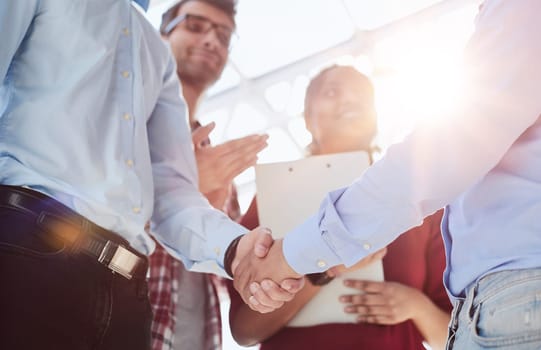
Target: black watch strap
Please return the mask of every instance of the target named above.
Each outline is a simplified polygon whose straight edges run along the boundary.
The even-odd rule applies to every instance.
[[[322,286],[327,284],[333,280],[335,278],[325,273],[327,272],[323,272],[319,273],[315,273],[307,274],[305,275],[312,285],[317,286]]]
[[[228,275],[232,278],[233,278],[232,265],[233,261],[235,258],[238,244],[244,235],[241,235],[234,239],[230,244],[226,251],[224,259],[224,269]]]

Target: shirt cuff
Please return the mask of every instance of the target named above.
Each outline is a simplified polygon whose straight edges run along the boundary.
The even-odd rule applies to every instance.
[[[326,234],[325,238],[328,244],[346,267],[350,267],[365,257],[375,252],[386,244],[382,241],[384,237],[367,233],[375,230],[368,230],[369,222],[360,222],[357,220],[348,224],[347,220],[337,211],[336,204],[340,199],[347,188],[343,188],[329,193],[325,199],[321,207],[320,212],[321,219],[320,224],[320,230]],[[364,233],[359,232],[355,235],[349,228],[355,227]]]
[[[221,275],[221,276],[229,278],[224,269],[224,264],[225,254],[232,241],[239,236],[247,233],[247,230],[243,227],[233,222],[228,219],[224,219],[216,228],[218,233],[209,238],[208,244],[205,245],[203,255],[206,259],[200,262],[195,262],[190,268],[191,271],[208,272]],[[207,266],[211,266],[209,271]]]
[[[339,258],[334,252],[329,245],[326,239],[327,232],[321,232],[319,226],[319,215],[314,215],[302,224],[285,236],[283,243],[283,253],[286,260],[291,267],[299,274],[303,274],[327,271],[330,267],[342,264]]]
[[[246,233],[247,229],[240,225],[232,221],[222,213],[212,209],[203,214],[199,211],[187,211],[177,216],[175,220],[171,220],[164,225],[160,231],[159,227],[155,232],[164,232],[160,235],[154,235],[169,253],[173,256],[181,260],[186,269],[196,272],[213,273],[227,278],[227,274],[224,269],[224,261],[226,250],[235,238]],[[185,222],[184,226],[179,230],[174,228],[178,227],[178,222]],[[195,216],[198,220],[192,220]],[[191,223],[188,218],[192,218]]]

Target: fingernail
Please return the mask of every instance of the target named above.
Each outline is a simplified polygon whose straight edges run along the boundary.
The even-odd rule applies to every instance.
[[[352,286],[352,282],[349,280],[345,280],[344,283],[344,285],[349,287]]]
[[[255,282],[251,284],[250,285],[250,291],[253,295],[254,294],[258,291],[259,287],[257,283]]]
[[[265,233],[272,234],[272,230],[270,228],[264,227],[262,229]]]
[[[271,285],[269,281],[263,281],[261,284],[262,289],[266,291],[270,290],[271,289]]]
[[[249,301],[252,305],[256,306],[260,304],[259,303],[256,298],[252,295],[251,297],[250,295]]]
[[[292,288],[291,283],[287,282],[289,281],[284,281],[281,286],[281,287],[287,291],[290,291]]]
[[[345,297],[340,297],[339,300],[340,302],[345,303],[347,302],[347,298]]]
[[[257,256],[258,255],[265,255],[267,251],[267,247],[261,244],[257,244],[255,248]]]
[[[350,306],[346,307],[345,306],[344,311],[348,313],[352,313],[354,311],[353,308],[354,307],[348,307]]]

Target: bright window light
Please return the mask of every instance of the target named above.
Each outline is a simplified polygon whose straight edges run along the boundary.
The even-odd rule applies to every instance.
[[[312,139],[311,135],[306,128],[304,118],[302,117],[298,117],[291,120],[288,124],[288,130],[290,134],[294,140],[301,149],[305,149],[311,143]]]
[[[198,115],[199,122],[203,125],[209,124],[211,122],[215,122],[215,127],[209,136],[213,143],[220,143],[224,138],[225,131],[229,121],[229,110],[225,108],[221,108],[223,109],[214,110],[206,113],[202,115]]]
[[[240,83],[240,77],[238,73],[228,64],[225,68],[220,78],[214,85],[210,87],[207,93],[207,96],[211,96],[219,93],[236,86]]]
[[[239,1],[237,17],[239,40],[232,51],[232,59],[247,77],[256,77],[273,70],[330,47],[339,42],[349,39],[353,33],[354,27],[344,7],[335,0],[300,1],[282,0],[265,1],[257,0]]]
[[[349,11],[350,15],[354,20],[358,28],[362,30],[371,30],[380,27],[441,1],[442,0],[380,0],[376,1],[372,0],[342,0]]]
[[[267,101],[271,107],[275,112],[283,112],[287,105],[289,98],[291,94],[292,87],[290,83],[285,81],[283,81],[276,84],[270,86],[266,89],[265,93],[265,97]]]
[[[305,75],[301,75],[296,77],[293,83],[293,87],[289,101],[286,109],[286,113],[291,117],[297,116],[303,112],[304,108],[304,99],[307,87],[309,83],[309,78]]]
[[[269,163],[274,162],[295,160],[303,157],[302,152],[285,131],[279,128],[273,128],[266,131],[269,136],[268,143],[268,147],[259,154],[259,159],[258,163]]]
[[[376,87],[376,99],[379,121],[380,137],[385,147],[401,139],[417,124],[438,122],[449,115],[450,111],[456,104],[461,92],[462,76],[462,58],[464,46],[473,29],[473,21],[477,10],[476,6],[467,6],[456,11],[413,28],[406,28],[396,35],[389,37],[375,45],[373,56],[375,67],[373,77]]]
[[[233,112],[231,120],[226,130],[226,139],[231,139],[245,136],[250,134],[263,132],[268,124],[267,118],[257,109],[246,103],[239,103]]]

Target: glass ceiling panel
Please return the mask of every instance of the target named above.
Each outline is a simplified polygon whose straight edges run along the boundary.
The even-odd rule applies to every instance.
[[[225,135],[226,139],[232,139],[242,137],[247,135],[264,131],[268,124],[268,120],[262,112],[251,105],[246,103],[239,103],[234,110],[229,124],[227,127]]]
[[[357,27],[362,30],[371,30],[382,26],[404,17],[436,3],[442,1],[439,0],[357,0],[343,0],[344,3]]]
[[[268,87],[265,92],[265,98],[275,112],[283,112],[285,109],[288,101],[291,94],[292,87],[290,83],[285,81],[280,82],[275,84]]]
[[[293,83],[293,87],[290,98],[287,105],[286,112],[289,116],[296,116],[302,113],[304,109],[304,99],[307,87],[309,83],[309,78],[304,75],[296,77]]]
[[[230,112],[229,108],[222,108],[210,111],[206,113],[197,115],[197,118],[202,125],[206,125],[212,122],[215,122],[215,127],[209,136],[212,143],[221,143],[225,138],[225,131],[228,123]]]
[[[325,49],[350,38],[353,33],[354,26],[342,4],[335,0],[246,0],[239,1],[237,18],[239,39],[232,51],[232,59],[243,74],[249,77],[255,77]]]
[[[291,120],[288,124],[288,130],[290,134],[299,147],[304,151],[309,144],[311,143],[312,139],[311,135],[306,128],[305,121],[303,117],[298,117]]]
[[[303,155],[297,144],[292,140],[286,132],[279,128],[271,128],[266,131],[269,137],[268,142],[268,147],[258,154],[258,162],[259,164],[276,162],[295,160],[301,158]]]
[[[236,86],[240,83],[240,77],[238,73],[228,64],[227,64],[221,76],[217,82],[208,89],[207,96],[211,96]]]

